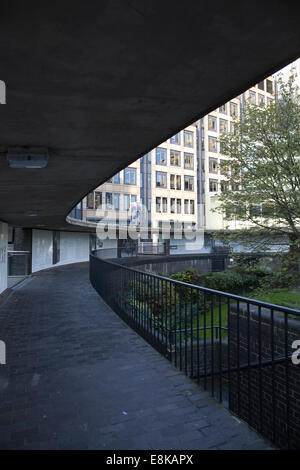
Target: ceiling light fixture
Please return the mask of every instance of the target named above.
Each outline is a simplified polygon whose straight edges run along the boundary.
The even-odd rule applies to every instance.
[[[23,147],[16,147],[12,148],[8,148],[7,157],[10,167],[20,169],[26,168],[31,169],[37,169],[46,168],[48,161],[48,149],[43,147],[31,147],[27,148]]]

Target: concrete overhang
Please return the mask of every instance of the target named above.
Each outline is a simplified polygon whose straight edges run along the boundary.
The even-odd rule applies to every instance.
[[[132,0],[70,1],[48,2],[2,2],[0,20],[0,79],[6,83],[6,105],[0,106],[1,119],[0,134],[0,220],[19,226],[71,230],[85,230],[84,226],[76,228],[66,222],[67,214],[89,191],[181,129],[300,56],[300,38],[299,29],[300,3],[289,1],[262,1],[242,2],[232,1]],[[38,169],[18,169],[9,167],[6,154],[10,147],[42,147],[48,149],[49,157],[47,167]]]

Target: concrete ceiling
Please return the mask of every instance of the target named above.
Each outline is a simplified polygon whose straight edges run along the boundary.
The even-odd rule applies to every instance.
[[[89,191],[184,127],[290,62],[300,55],[300,38],[299,29],[300,3],[285,0],[240,2],[235,1],[129,0],[61,1],[57,2],[1,1],[0,28],[0,79],[6,82],[8,104],[0,106],[0,220],[20,226],[75,230],[65,220],[68,213]],[[5,154],[10,146],[40,146],[49,148],[49,163],[45,169],[10,169]],[[24,216],[27,211],[37,211],[38,217]]]

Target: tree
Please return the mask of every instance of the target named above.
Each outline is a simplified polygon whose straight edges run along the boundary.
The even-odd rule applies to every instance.
[[[263,106],[246,103],[240,120],[235,120],[233,133],[221,135],[220,142],[222,153],[230,158],[222,163],[222,172],[225,176],[220,197],[218,210],[223,213],[225,221],[234,217],[242,222],[243,229],[232,233],[225,231],[224,236],[252,243],[258,242],[266,247],[271,240],[278,239],[285,240],[289,248],[289,260],[293,260],[294,266],[299,265],[300,243],[300,98],[295,76],[293,72],[288,81],[278,80],[278,91],[276,99],[270,104]]]

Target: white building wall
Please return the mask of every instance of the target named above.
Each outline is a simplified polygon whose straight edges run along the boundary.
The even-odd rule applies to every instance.
[[[7,281],[8,281],[7,277],[8,271],[7,262],[7,258],[8,236],[8,226],[6,223],[0,222],[0,293],[4,291],[7,287]]]
[[[32,232],[32,272],[34,272],[56,266],[78,262],[89,261],[89,234],[87,233],[60,232],[60,260],[57,264],[53,265],[53,231],[39,230],[34,229]]]

